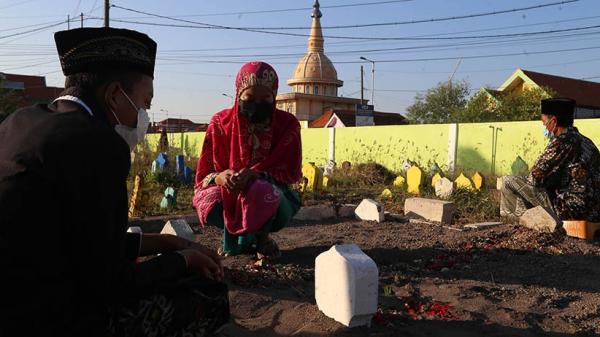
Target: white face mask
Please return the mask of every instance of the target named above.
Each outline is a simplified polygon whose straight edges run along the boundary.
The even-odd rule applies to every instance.
[[[137,124],[135,128],[132,128],[122,124],[121,123],[118,118],[114,111],[112,111],[115,118],[119,124],[115,126],[115,131],[126,141],[129,146],[131,151],[133,151],[137,145],[143,141],[146,134],[147,130],[150,120],[148,114],[145,109],[141,108],[137,108],[136,106],[126,93],[121,89],[120,90],[125,96],[137,112]]]

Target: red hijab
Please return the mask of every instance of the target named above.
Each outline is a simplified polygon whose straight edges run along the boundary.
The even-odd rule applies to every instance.
[[[236,99],[233,107],[219,112],[213,116],[207,130],[196,173],[196,190],[202,189],[202,180],[210,173],[219,172],[229,169],[238,171],[244,168],[249,168],[257,172],[264,172],[282,184],[292,184],[298,182],[301,177],[301,151],[300,128],[298,120],[288,112],[276,109],[274,104],[270,123],[260,128],[250,124],[246,118],[239,115],[238,110],[238,102],[243,91],[251,86],[263,86],[271,90],[274,100],[277,93],[278,85],[278,78],[276,72],[269,64],[262,62],[249,62],[242,67],[236,78]],[[226,221],[235,217],[236,202],[239,193],[231,193],[222,187],[221,192]]]

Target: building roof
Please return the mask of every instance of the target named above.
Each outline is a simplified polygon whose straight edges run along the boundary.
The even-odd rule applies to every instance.
[[[356,126],[356,112],[352,110],[332,110],[330,109],[318,118],[309,123],[309,128],[320,128],[327,127],[328,123],[334,118],[336,118],[340,121],[347,127],[352,127]],[[381,112],[374,111],[374,123],[376,126],[389,125],[403,125],[408,124],[408,120],[402,115],[397,113]]]
[[[18,74],[0,73],[0,80],[2,80],[2,88],[13,89],[19,99],[19,107],[23,107],[34,104],[42,103],[49,103],[61,94],[64,88],[58,87],[50,87],[46,86],[46,81],[44,76],[26,75]]]
[[[314,101],[325,101],[333,103],[354,104],[358,104],[362,102],[366,104],[368,100],[361,101],[361,98],[353,98],[349,97],[337,96],[317,95],[297,92],[286,93],[278,94],[276,98],[277,102],[289,100],[294,100],[300,98],[305,98]]]
[[[519,69],[498,89],[500,90],[510,88],[517,78],[536,85],[540,87],[547,87],[553,90],[558,97],[565,97],[574,99],[579,107],[583,107],[595,109],[600,109],[600,83],[559,76]]]
[[[160,125],[168,125],[166,124],[172,125],[176,125],[181,124],[188,125],[192,124],[196,125],[197,124],[188,119],[170,118],[160,121],[156,123]]]

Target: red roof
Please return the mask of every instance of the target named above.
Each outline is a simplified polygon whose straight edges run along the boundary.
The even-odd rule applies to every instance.
[[[162,125],[180,125],[178,124],[187,125],[195,125],[197,124],[188,119],[168,118],[157,123],[157,124]]]
[[[309,128],[322,128],[326,126],[328,121],[333,117],[338,117],[346,127],[351,127],[356,126],[356,112],[352,110],[327,110],[325,113],[316,119],[309,123]],[[387,125],[403,125],[408,124],[408,120],[403,115],[396,113],[380,112],[374,111],[374,123],[376,126]]]
[[[52,102],[65,89],[58,87],[50,87],[46,86],[46,81],[44,76],[38,76],[15,74],[0,73],[1,76],[7,81],[22,84],[22,89],[18,89],[13,92],[20,98],[19,107],[23,107],[38,103],[45,104]]]
[[[45,87],[46,85],[45,77],[43,76],[24,75],[18,74],[14,74],[2,73],[6,78],[6,80],[11,81],[20,82],[24,83],[25,87]]]
[[[577,106],[596,109],[600,108],[600,83],[552,75],[535,72],[526,70],[522,70],[530,79],[540,86],[550,88],[556,92],[557,96],[562,97],[570,98],[575,100]]]

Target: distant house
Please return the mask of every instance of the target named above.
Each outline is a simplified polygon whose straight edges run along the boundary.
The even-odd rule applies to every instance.
[[[154,133],[160,133],[164,128],[168,132],[203,132],[207,130],[208,125],[203,123],[195,123],[188,119],[169,118],[156,123],[150,126],[149,132]]]
[[[18,102],[19,108],[37,104],[46,104],[51,103],[65,89],[61,87],[50,87],[46,85],[46,80],[44,76],[37,76],[16,74],[2,73],[0,71],[0,84],[3,89],[9,89],[13,91],[18,98]]]
[[[575,118],[600,118],[600,83],[547,74],[520,69],[518,69],[496,90],[486,88],[482,88],[476,95],[485,95],[492,106],[498,103],[499,97],[513,93],[519,93],[527,90],[548,88],[554,92],[556,97],[564,97],[574,99],[576,102]]]
[[[356,126],[356,110],[337,110],[329,109],[321,116],[309,123],[309,128],[327,128],[352,127]],[[379,112],[375,111],[373,114],[373,124],[377,126],[386,125],[404,125],[409,123],[405,117],[397,113]]]

